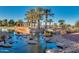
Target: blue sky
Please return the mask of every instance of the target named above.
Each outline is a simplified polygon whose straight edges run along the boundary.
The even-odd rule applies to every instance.
[[[58,20],[63,19],[67,22],[66,23],[70,24],[74,24],[75,22],[79,20],[79,7],[77,6],[42,6],[42,8],[47,8],[52,10],[52,14],[53,12],[55,14],[53,18],[52,16],[53,21],[57,23]],[[38,6],[0,6],[0,18],[1,20],[6,19],[12,19],[16,20],[21,19],[23,20],[25,17],[25,15],[26,11],[32,8],[36,8]],[[51,18],[50,16],[49,18]],[[41,7],[41,6],[40,5],[40,7]]]

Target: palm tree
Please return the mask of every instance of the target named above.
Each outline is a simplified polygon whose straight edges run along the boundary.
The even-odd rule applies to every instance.
[[[73,26],[69,24],[66,24],[66,29],[69,28],[71,28]]]
[[[60,24],[60,25],[64,24],[65,21],[63,19],[58,21]]]
[[[58,24],[56,23],[54,23],[53,27],[56,28],[58,27]]]
[[[28,11],[26,15],[27,15],[28,23],[30,23],[31,27],[34,23],[34,26],[36,22],[38,26],[39,29],[40,27],[40,21],[42,17],[42,15],[41,17],[43,9],[41,8],[34,8],[36,9],[32,9]]]
[[[48,16],[53,16],[55,14],[50,12],[52,11],[49,9],[44,9],[44,13],[46,20],[45,24],[45,28],[47,28],[47,24]]]
[[[2,20],[0,20],[0,26],[2,26]]]
[[[34,29],[36,25],[36,21],[34,20],[32,20],[33,26]]]
[[[75,25],[75,27],[79,28],[79,21],[77,21]]]
[[[36,26],[39,31],[36,33],[38,40],[39,42],[39,37],[40,25],[40,20],[42,20],[43,10],[42,8],[33,8],[35,9],[31,9],[27,12],[26,17],[28,20],[29,25],[32,24],[33,25],[33,23],[35,28],[35,24],[38,25]],[[32,27],[33,27],[34,26],[32,26]]]
[[[15,25],[20,26],[24,25],[23,24],[23,21],[21,20],[17,20],[15,23]]]
[[[61,27],[63,27],[63,26],[65,22],[63,19],[58,21]]]
[[[79,33],[79,22],[78,20],[75,24],[76,31],[78,31]]]
[[[35,11],[33,10],[35,9],[32,9],[26,12],[28,13],[25,14],[28,24],[29,27],[32,27],[32,23],[34,15],[33,15]]]
[[[14,20],[12,19],[11,18],[8,22],[9,26],[14,26],[15,24]]]
[[[38,29],[40,29],[40,20],[42,20],[43,10],[43,8],[36,8],[36,15],[37,13],[36,17],[38,22]]]
[[[48,20],[44,20],[44,23],[46,24],[44,24],[47,29],[47,25],[49,24],[49,20],[47,19]]]
[[[2,22],[3,27],[4,26],[7,26],[8,24],[8,20],[6,19],[5,18]]]

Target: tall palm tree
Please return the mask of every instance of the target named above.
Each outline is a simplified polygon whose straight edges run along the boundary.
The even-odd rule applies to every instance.
[[[42,18],[43,13],[43,9],[41,8],[33,8],[35,9],[31,9],[27,12],[26,17],[28,19],[28,23],[33,25],[33,22],[35,26],[35,22],[37,26],[36,26],[39,31],[37,33],[37,37],[39,42],[39,37],[40,25],[40,21]]]
[[[47,21],[48,20],[48,16],[53,16],[55,14],[50,12],[52,11],[49,9],[44,9],[44,12],[46,20]],[[45,28],[47,28],[47,23],[46,21],[45,23]]]
[[[33,15],[35,11],[34,9],[30,9],[30,11],[29,9],[25,15],[28,23],[29,28],[30,26],[31,28],[33,24],[32,23],[34,15]]]
[[[36,21],[34,20],[32,20],[33,26],[34,29],[36,25]]]
[[[43,10],[43,8],[36,8],[36,18],[38,22],[38,27],[40,30],[40,20],[42,20]]]
[[[35,26],[36,21],[38,25],[38,29],[40,26],[40,21],[42,17],[42,15],[41,17],[43,9],[41,8],[36,8],[29,10],[26,15],[27,15],[28,23],[32,24],[33,26],[33,22]]]

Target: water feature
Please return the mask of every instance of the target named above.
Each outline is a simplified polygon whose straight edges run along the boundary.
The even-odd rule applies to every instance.
[[[56,42],[50,41],[51,42],[46,42],[46,41],[43,35],[41,33],[40,36],[40,43],[41,51],[44,52],[45,52],[46,49],[54,49],[52,48],[57,49],[57,47]]]
[[[16,33],[14,31],[13,33],[9,33],[10,35],[8,39],[6,39],[6,44],[11,44],[12,46],[13,47],[9,48],[0,47],[0,52],[1,52],[5,53],[3,52],[8,53],[6,52],[10,53],[12,52],[13,53],[31,53],[38,52],[39,47],[36,43],[36,45],[28,44],[28,42],[29,36],[21,35],[14,34]],[[38,43],[39,43],[41,49],[39,50],[42,52],[46,51],[45,50],[45,49],[56,48],[56,43],[52,42],[54,43],[46,43],[46,42],[43,35],[41,34],[40,33],[40,38]]]

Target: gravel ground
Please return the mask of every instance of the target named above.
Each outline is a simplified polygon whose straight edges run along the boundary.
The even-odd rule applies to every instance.
[[[71,34],[67,34],[63,37],[69,40],[76,41],[74,42],[79,42],[79,34],[73,34],[75,33]]]
[[[77,38],[75,37],[76,35],[75,36],[73,36],[73,38],[71,37],[72,35],[69,36],[68,35],[64,37],[60,35],[54,35],[51,40],[55,41],[57,43],[57,45],[63,47],[63,49],[62,50],[61,53],[79,53],[79,43],[78,42],[76,42],[78,40],[79,36],[77,35]],[[66,37],[68,37],[66,38]],[[77,40],[75,41],[75,40]],[[71,38],[72,38],[72,39]],[[75,38],[75,39],[74,38]],[[52,49],[53,50],[53,49]]]

